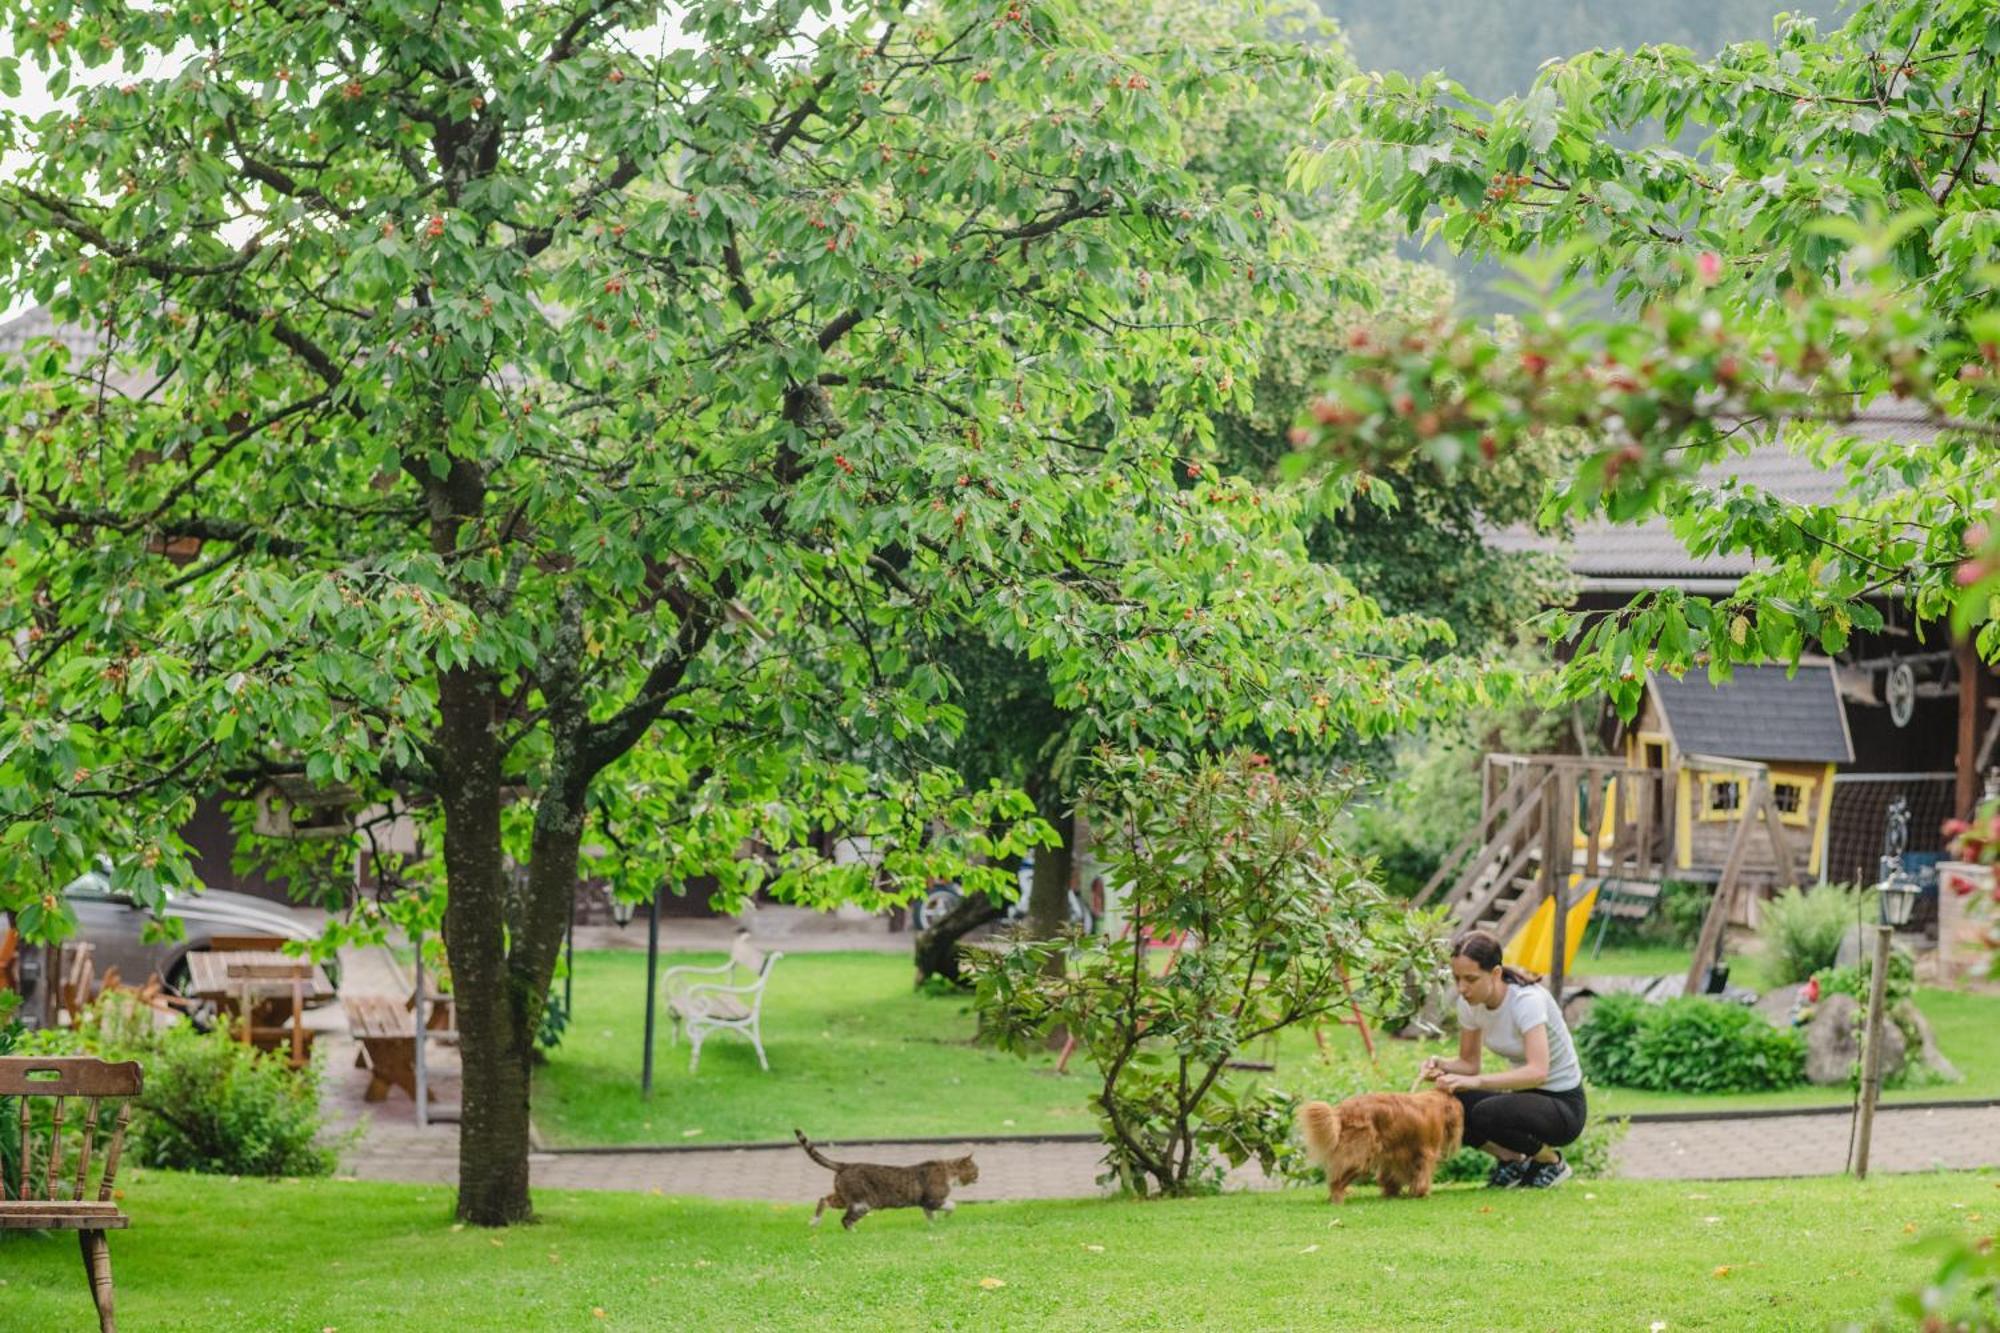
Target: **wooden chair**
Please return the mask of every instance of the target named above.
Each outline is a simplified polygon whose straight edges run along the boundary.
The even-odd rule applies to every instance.
[[[105,1232],[130,1226],[114,1199],[117,1174],[133,1098],[142,1090],[142,1070],[137,1062],[110,1063],[86,1057],[0,1057],[0,1095],[19,1098],[20,1163],[16,1181],[0,1180],[0,1229],[76,1230],[102,1333],[114,1333],[113,1284]],[[81,1124],[81,1149],[72,1172],[65,1167],[63,1134],[65,1102],[70,1096],[87,1098]],[[94,1200],[85,1198],[94,1144],[105,1118],[104,1100],[120,1099]],[[46,1152],[37,1157],[31,1127],[31,1100],[53,1097]]]
[[[21,988],[19,974],[20,935],[10,925],[4,932],[0,932],[0,988],[19,993]]]
[[[690,1073],[697,1072],[701,1047],[708,1032],[729,1031],[744,1035],[753,1045],[761,1068],[768,1071],[769,1066],[761,1040],[761,1006],[772,967],[783,953],[762,954],[751,942],[747,931],[739,931],[733,944],[729,961],[716,966],[680,966],[669,968],[662,977],[676,1040],[684,1027],[692,1043]],[[717,976],[723,981],[689,981],[688,977]],[[737,982],[738,975],[749,976],[749,981]]]
[[[97,994],[94,960],[94,944],[78,941],[62,945],[59,956],[56,1001],[57,1007],[67,1023],[74,1026]]]

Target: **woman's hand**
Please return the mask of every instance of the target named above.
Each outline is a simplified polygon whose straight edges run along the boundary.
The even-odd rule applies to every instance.
[[[1477,1076],[1453,1073],[1439,1073],[1435,1080],[1435,1086],[1442,1091],[1453,1093],[1463,1090],[1473,1090],[1476,1086]]]
[[[1436,1081],[1442,1072],[1442,1061],[1436,1056],[1424,1058],[1420,1067],[1419,1078],[1425,1081]]]

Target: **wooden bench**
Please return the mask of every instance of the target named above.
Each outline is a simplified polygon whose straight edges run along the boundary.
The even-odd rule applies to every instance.
[[[352,1036],[360,1047],[356,1057],[356,1067],[370,1070],[371,1081],[364,1098],[367,1102],[385,1101],[391,1088],[402,1088],[414,1102],[416,1095],[415,1064],[415,1025],[413,1013],[397,1000],[386,996],[361,994],[342,997]],[[435,1100],[435,1093],[427,1089],[428,1100]]]
[[[782,953],[765,954],[752,944],[747,930],[740,930],[732,946],[729,961],[715,966],[679,966],[668,969],[662,978],[676,1042],[683,1027],[692,1042],[690,1073],[697,1072],[701,1048],[707,1034],[726,1030],[743,1035],[752,1043],[761,1068],[768,1071],[768,1062],[760,1037],[761,1007],[771,969]],[[704,976],[722,978],[716,981],[691,980]]]
[[[117,1174],[131,1107],[130,1099],[142,1091],[142,1070],[137,1062],[111,1063],[84,1057],[0,1057],[0,1096],[18,1097],[21,1156],[15,1180],[0,1179],[0,1229],[76,1230],[102,1333],[114,1333],[113,1282],[105,1232],[130,1225],[114,1200]],[[93,1147],[106,1117],[105,1100],[119,1099],[94,1199],[86,1199]],[[87,1098],[81,1117],[81,1147],[72,1173],[65,1161],[65,1100],[72,1097]],[[52,1098],[47,1148],[37,1157],[31,1103],[41,1098]]]
[[[1593,911],[1598,921],[1598,929],[1592,951],[1592,958],[1599,956],[1611,923],[1615,920],[1637,923],[1647,920],[1657,908],[1663,891],[1663,884],[1654,881],[1606,879],[1599,887],[1598,897]]]

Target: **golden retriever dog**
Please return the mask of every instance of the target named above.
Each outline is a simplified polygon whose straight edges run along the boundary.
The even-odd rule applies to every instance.
[[[1464,1125],[1463,1105],[1448,1092],[1429,1090],[1416,1094],[1378,1093],[1358,1095],[1334,1105],[1321,1101],[1307,1102],[1296,1115],[1309,1159],[1325,1169],[1331,1202],[1343,1203],[1347,1189],[1361,1175],[1373,1173],[1385,1197],[1393,1198],[1404,1192],[1418,1198],[1427,1196],[1437,1164],[1460,1148]]]

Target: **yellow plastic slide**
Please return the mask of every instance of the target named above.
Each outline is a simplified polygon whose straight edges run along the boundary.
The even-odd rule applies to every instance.
[[[1554,899],[1545,899],[1505,947],[1503,960],[1512,965],[1545,975],[1552,971]],[[1569,906],[1566,925],[1564,973],[1569,974],[1576,953],[1588,925],[1599,890],[1593,887]],[[1575,887],[1581,876],[1571,876],[1571,888]]]

